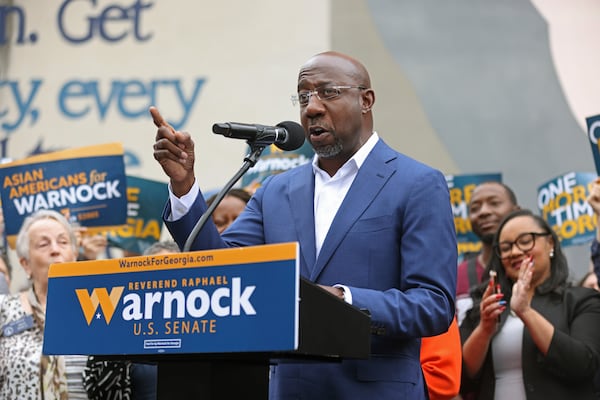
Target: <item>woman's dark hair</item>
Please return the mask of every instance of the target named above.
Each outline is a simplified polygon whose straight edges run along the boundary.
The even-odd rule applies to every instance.
[[[244,189],[234,188],[229,190],[225,196],[225,197],[230,196],[236,197],[237,198],[245,202],[247,204],[251,197],[251,194],[246,190]],[[213,194],[213,195],[209,197],[206,201],[207,205],[210,206],[217,196],[217,194]]]
[[[568,282],[569,270],[567,260],[561,248],[558,236],[548,223],[540,216],[533,214],[529,209],[520,209],[510,213],[502,220],[494,237],[493,244],[494,250],[484,273],[484,280],[480,286],[478,286],[472,294],[479,300],[482,296],[489,282],[487,278],[492,270],[497,273],[497,282],[501,285],[501,289],[505,299],[509,304],[512,291],[512,287],[514,282],[510,281],[506,274],[500,258],[497,253],[496,249],[498,245],[500,234],[508,221],[518,217],[530,217],[542,231],[547,233],[552,237],[554,244],[554,255],[550,260],[550,277],[535,289],[541,293],[548,293],[554,291],[561,292]]]

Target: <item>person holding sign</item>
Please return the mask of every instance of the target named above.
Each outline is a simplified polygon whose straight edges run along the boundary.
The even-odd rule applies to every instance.
[[[106,235],[99,233],[91,234],[87,234],[88,228],[73,224],[75,231],[79,249],[78,257],[77,258],[79,261],[94,260],[98,259],[101,254],[106,251],[108,243]]]
[[[448,188],[443,174],[391,149],[373,130],[373,108],[375,97],[367,70],[359,61],[338,52],[325,52],[312,57],[301,68],[298,78],[298,92],[292,98],[300,107],[301,123],[316,155],[312,162],[267,178],[249,201],[247,208],[221,236],[212,222],[205,225],[191,246],[196,250],[290,242],[300,242],[300,273],[338,298],[370,312],[372,321],[371,356],[366,360],[343,360],[338,363],[294,362],[278,364],[271,369],[270,399],[299,398],[322,399],[406,398],[416,400],[427,398],[427,391],[419,361],[421,337],[436,335],[446,331],[453,320],[457,256],[457,245]],[[167,125],[156,109],[150,109],[158,129],[154,146],[154,156],[170,179],[170,197],[164,216],[168,229],[181,247],[207,207],[195,181],[194,166],[194,144],[189,134],[175,131]]]
[[[596,236],[593,240],[591,246],[591,258],[593,265],[593,269],[599,283],[600,281],[600,225],[598,222],[598,216],[600,216],[600,177],[592,185],[587,200],[588,204],[592,207],[596,216]]]
[[[594,388],[594,376],[599,367],[600,341],[598,330],[600,323],[600,293],[591,289],[571,286],[568,281],[569,268],[556,233],[543,218],[527,210],[518,210],[508,215],[499,226],[493,245],[494,252],[485,272],[496,271],[496,285],[486,282],[476,291],[475,306],[468,313],[461,326],[461,337],[463,341],[463,386],[460,391],[474,390],[478,399],[514,400],[523,399],[596,399]]]
[[[77,249],[75,233],[67,220],[60,213],[50,210],[41,210],[25,218],[17,236],[16,250],[19,261],[31,283],[31,288],[23,292],[12,295],[0,295],[0,325],[2,332],[0,339],[0,399],[88,399],[81,379],[87,356],[47,356],[42,353],[49,265],[56,263],[76,261]]]

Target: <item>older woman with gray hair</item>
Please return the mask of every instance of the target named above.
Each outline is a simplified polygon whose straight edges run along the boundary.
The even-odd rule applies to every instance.
[[[51,264],[76,261],[77,253],[77,241],[72,227],[65,217],[56,211],[48,210],[40,210],[25,219],[17,236],[16,250],[19,261],[31,283],[30,288],[20,293],[9,295],[0,295],[0,325],[2,332],[0,339],[0,398],[11,399],[88,399],[81,380],[86,358],[81,356],[48,356],[42,354],[44,326],[48,284],[48,272]]]

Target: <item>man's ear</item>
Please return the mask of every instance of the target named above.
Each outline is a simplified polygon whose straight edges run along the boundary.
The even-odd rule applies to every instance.
[[[363,92],[361,99],[362,99],[362,113],[364,114],[371,111],[372,108],[375,102],[375,95],[373,90],[371,89],[364,89]]]

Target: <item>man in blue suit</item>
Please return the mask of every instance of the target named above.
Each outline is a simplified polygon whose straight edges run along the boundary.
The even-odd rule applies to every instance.
[[[436,335],[446,331],[454,317],[457,253],[454,224],[445,177],[439,172],[389,148],[373,129],[373,108],[375,97],[366,68],[354,58],[335,52],[325,52],[312,57],[301,68],[298,79],[298,93],[294,100],[299,104],[301,123],[316,154],[313,162],[266,179],[236,221],[220,236],[212,223],[205,224],[191,248],[197,250],[299,241],[301,274],[347,302],[370,311],[373,325],[371,356],[368,360],[345,360],[339,363],[286,363],[272,367],[269,392],[272,399],[427,399],[427,392],[419,360],[421,337]],[[195,182],[194,167],[194,145],[189,134],[173,131],[153,108],[153,117],[158,129],[154,146],[154,156],[170,179],[170,196],[164,216],[168,229],[181,247],[207,206]]]

